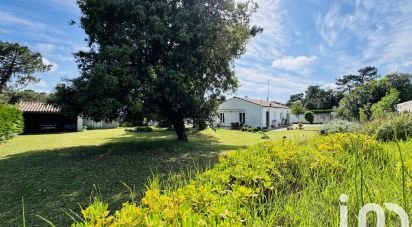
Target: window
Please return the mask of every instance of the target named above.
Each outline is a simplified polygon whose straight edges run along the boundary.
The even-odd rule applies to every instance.
[[[220,123],[225,123],[225,117],[224,113],[220,113]]]
[[[239,113],[239,123],[244,124],[245,124],[245,113]]]

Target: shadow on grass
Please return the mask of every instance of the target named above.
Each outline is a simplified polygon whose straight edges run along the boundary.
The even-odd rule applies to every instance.
[[[27,226],[42,226],[46,224],[34,215],[40,215],[48,219],[58,226],[68,226],[72,221],[62,210],[72,210],[79,214],[80,206],[85,206],[90,203],[90,198],[97,195],[110,204],[111,209],[118,209],[122,203],[130,199],[129,192],[122,182],[133,188],[140,199],[145,189],[146,182],[154,175],[164,177],[171,173],[175,173],[194,168],[202,170],[216,163],[218,154],[223,151],[238,149],[238,146],[228,146],[219,144],[215,138],[191,132],[191,142],[177,142],[174,135],[170,132],[155,132],[146,134],[130,134],[124,137],[110,139],[109,143],[99,146],[86,146],[49,150],[42,150],[7,156],[0,160],[0,218],[3,226],[11,226],[22,225],[22,211],[21,200],[24,196]]]

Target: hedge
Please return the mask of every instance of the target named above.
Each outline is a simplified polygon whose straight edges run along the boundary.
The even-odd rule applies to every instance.
[[[4,141],[13,137],[18,134],[22,133],[23,131],[23,118],[22,113],[19,109],[18,107],[12,105],[4,104],[0,104],[0,141]]]
[[[333,109],[325,109],[321,110],[309,110],[312,112],[316,114],[327,113],[332,113],[333,111]]]

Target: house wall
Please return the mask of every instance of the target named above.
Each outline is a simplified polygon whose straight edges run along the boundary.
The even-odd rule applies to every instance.
[[[262,127],[262,107],[256,104],[243,100],[236,98],[232,98],[221,104],[218,109],[218,114],[223,113],[225,114],[225,122],[220,124],[221,126],[226,127],[230,127],[232,122],[233,123],[239,122],[239,113],[245,113],[245,125],[256,127]],[[217,122],[221,122],[218,119]]]
[[[282,118],[286,120],[288,112],[290,115],[290,109],[275,108],[269,107],[263,107],[254,103],[250,102],[240,99],[236,98],[232,98],[225,102],[220,105],[218,109],[218,114],[223,113],[225,114],[225,122],[220,125],[224,127],[230,127],[232,123],[240,122],[239,113],[245,113],[245,125],[253,127],[259,127],[263,128],[266,127],[266,112],[269,111],[269,127],[274,124],[277,128],[281,122]],[[221,122],[218,118],[216,122]]]
[[[285,122],[281,120],[286,120],[288,116],[289,113],[290,115],[290,109],[276,108],[267,107],[263,107],[262,118],[262,122],[260,127],[266,127],[266,112],[269,111],[269,128],[273,127],[271,126],[278,127],[280,126]],[[290,116],[289,119],[290,121]]]
[[[406,112],[412,113],[412,101],[408,101],[408,102],[401,103],[397,105],[397,110],[399,113]]]

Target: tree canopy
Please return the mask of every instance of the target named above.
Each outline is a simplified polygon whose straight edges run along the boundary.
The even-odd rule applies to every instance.
[[[368,82],[376,79],[379,77],[377,68],[372,66],[368,66],[366,67],[358,70],[358,74],[356,75],[353,74],[345,75],[340,79],[337,80],[336,84],[338,85],[339,89],[345,92],[351,91],[352,90],[356,87],[364,84]]]
[[[179,140],[187,140],[184,125],[184,119],[207,115],[213,99],[223,93],[236,90],[239,83],[234,72],[234,61],[244,53],[247,41],[261,31],[259,27],[251,26],[249,18],[255,11],[257,6],[254,2],[237,3],[233,0],[186,0],[156,1],[146,0],[136,1],[132,0],[116,1],[104,0],[100,1],[90,0],[77,0],[82,13],[81,25],[87,35],[90,51],[77,53],[77,60],[82,76],[56,88],[56,101],[63,107],[95,119],[110,119],[126,116],[133,111],[154,112],[160,117],[171,121]]]
[[[291,113],[295,115],[299,118],[300,115],[305,113],[307,111],[302,102],[301,101],[298,101],[294,102],[291,106]]]
[[[34,75],[34,73],[39,72],[45,72],[50,71],[51,65],[44,64],[41,54],[36,52],[32,52],[28,47],[24,46],[20,46],[19,44],[0,41],[0,94],[3,94],[6,89],[9,88],[24,87],[32,83],[38,82],[38,79]]]

